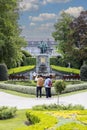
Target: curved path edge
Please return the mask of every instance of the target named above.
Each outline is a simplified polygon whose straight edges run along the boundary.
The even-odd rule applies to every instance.
[[[29,98],[21,97],[9,94],[4,92],[0,92],[0,106],[6,106],[13,107],[17,107],[17,109],[24,109],[31,108],[36,105],[49,104],[47,105],[51,104],[55,104],[53,103],[57,104],[57,98],[54,98],[54,97],[46,99],[45,97],[39,98]],[[83,92],[81,93],[68,96],[60,97],[59,100],[60,104],[64,104],[65,105],[70,104],[74,105],[79,104],[83,106],[84,106],[85,109],[87,109],[87,100],[86,102],[87,96],[87,92]]]

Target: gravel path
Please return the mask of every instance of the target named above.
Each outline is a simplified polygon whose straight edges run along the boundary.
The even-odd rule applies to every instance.
[[[4,106],[17,107],[17,109],[22,109],[31,108],[36,105],[47,104],[57,103],[57,98],[51,97],[53,98],[47,99],[45,97],[39,98],[28,98],[16,96],[9,94],[8,94],[4,92],[0,92],[0,106]],[[87,98],[87,92],[81,92],[83,93],[76,94],[69,96],[61,97],[59,98],[60,102],[60,104],[71,104],[76,105],[74,104],[79,104],[83,105],[87,110],[87,100],[86,102]]]

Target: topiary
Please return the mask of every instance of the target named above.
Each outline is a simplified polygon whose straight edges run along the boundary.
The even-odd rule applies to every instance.
[[[58,105],[59,103],[59,94],[61,94],[61,93],[66,87],[66,85],[64,81],[62,80],[56,80],[56,82],[54,84],[54,88],[56,92],[58,95]]]
[[[8,80],[8,75],[7,66],[4,64],[0,64],[0,81],[3,81]]]
[[[87,65],[85,64],[81,66],[80,72],[80,76],[82,81],[87,81]]]

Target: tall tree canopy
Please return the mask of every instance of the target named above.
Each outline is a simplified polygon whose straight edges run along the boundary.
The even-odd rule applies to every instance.
[[[72,17],[68,14],[64,12],[63,12],[59,18],[57,24],[56,22],[54,26],[55,28],[55,32],[52,33],[52,35],[54,38],[56,42],[57,40],[58,44],[57,48],[62,51],[60,52],[64,54],[63,55],[65,54],[68,48],[66,47],[70,45],[68,44],[69,42],[69,38],[71,31],[70,27],[69,26],[73,19],[73,17]]]
[[[71,36],[72,39],[74,39],[72,43],[72,46],[74,46],[74,50],[72,51],[77,51],[78,52],[77,59],[78,59],[83,63],[85,61],[87,61],[87,11],[82,11],[80,14],[80,16],[76,18],[71,22],[70,26],[73,31],[72,35]]]
[[[22,47],[26,44],[25,40],[21,37],[20,36],[20,31],[18,21],[19,17],[18,10],[18,0],[0,0],[0,63],[5,63],[8,67],[9,68],[14,67],[18,65],[22,59],[22,55],[21,48]]]
[[[63,53],[64,58],[66,61],[71,63],[75,65],[76,63],[77,65],[73,67],[75,67],[79,68],[83,63],[83,61],[87,59],[87,11],[82,11],[84,12],[81,12],[80,16],[76,18],[73,18],[69,15],[65,13],[63,13],[58,21],[54,26],[56,31],[52,34],[55,40],[58,41],[58,45],[57,47],[60,51],[61,49],[62,55]]]

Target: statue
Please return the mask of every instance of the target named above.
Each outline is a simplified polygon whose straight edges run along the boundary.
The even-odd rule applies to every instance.
[[[41,52],[39,53],[46,53],[48,46],[46,42],[45,44],[42,40],[38,47],[38,49],[39,47]]]

